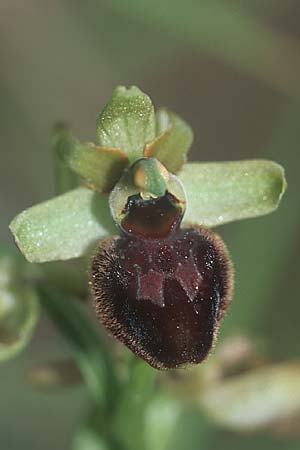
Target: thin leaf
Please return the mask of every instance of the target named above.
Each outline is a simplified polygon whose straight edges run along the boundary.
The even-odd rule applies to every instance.
[[[143,150],[146,144],[154,139],[155,135],[155,118],[153,106],[149,97],[134,86],[127,89],[122,86],[118,86],[114,91],[110,100],[98,117],[97,124],[97,132],[100,145],[106,147],[122,148],[127,154],[130,162],[143,156]]]
[[[118,148],[98,147],[90,143],[82,143],[73,137],[67,129],[61,127],[56,133],[56,150],[62,160],[73,172],[82,177],[87,185],[93,189],[102,192],[109,192],[114,186],[121,176],[128,163],[128,159],[126,153]]]
[[[43,262],[55,260],[64,260],[79,257],[85,254],[96,241],[115,232],[114,224],[110,216],[107,197],[96,194],[83,186],[23,211],[10,223],[10,229],[14,236],[17,245],[28,261],[33,262]]]
[[[99,336],[87,318],[77,301],[63,295],[59,291],[43,286],[39,286],[40,301],[61,333],[71,344],[75,359],[86,383],[93,400],[98,404],[108,409],[116,393],[116,379],[109,353]]]
[[[274,162],[265,160],[246,160],[244,161],[213,163],[189,163],[185,165],[179,175],[187,193],[187,209],[184,219],[185,223],[194,223],[212,227],[236,220],[264,215],[276,209],[286,188],[286,182],[283,168]]]
[[[193,132],[190,126],[185,121],[175,114],[165,109],[162,109],[157,112],[157,129],[158,135],[155,140],[147,145],[144,152],[144,156],[157,158],[170,172],[177,173],[186,161],[186,157],[188,150],[189,150],[193,140]]]

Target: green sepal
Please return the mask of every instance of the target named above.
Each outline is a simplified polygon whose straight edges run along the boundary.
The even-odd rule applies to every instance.
[[[121,148],[126,152],[131,163],[143,156],[143,150],[146,144],[155,138],[155,118],[154,109],[150,98],[136,87],[133,86],[127,89],[123,86],[119,86],[114,90],[111,98],[98,117],[97,122],[97,133],[100,146],[108,147]]]
[[[190,148],[193,141],[193,132],[190,126],[182,119],[172,112],[162,108],[156,112],[156,123],[157,137],[147,145],[144,151],[144,156],[157,158],[170,172],[177,173],[186,161],[186,157],[187,153]]]
[[[91,143],[82,143],[71,135],[68,129],[61,127],[56,129],[54,140],[56,149],[61,159],[73,172],[82,177],[86,185],[92,189],[101,192],[108,192],[112,189],[119,179],[128,163],[128,159],[126,153],[122,150],[117,148],[103,147],[99,147]]]
[[[260,216],[274,211],[278,206],[287,186],[283,169],[279,164],[265,160],[245,160],[245,161],[210,163],[187,163],[178,176],[185,188],[187,199],[187,209],[184,219],[185,223],[202,225],[212,227],[241,219]]]
[[[84,256],[98,240],[115,233],[116,229],[110,215],[107,196],[95,193],[86,187],[81,187],[25,210],[17,216],[10,224],[10,229],[20,250],[29,262],[42,262],[58,260],[64,260]]]

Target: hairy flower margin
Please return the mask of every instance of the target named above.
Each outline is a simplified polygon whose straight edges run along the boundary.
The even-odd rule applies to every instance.
[[[232,292],[232,269],[227,250],[220,238],[207,228],[236,220],[263,215],[276,209],[286,188],[283,167],[271,161],[258,160],[212,163],[185,162],[193,139],[193,131],[183,119],[164,108],[155,112],[150,98],[135,87],[117,87],[97,120],[98,145],[79,142],[63,124],[56,127],[53,139],[54,149],[60,160],[59,167],[66,181],[63,194],[26,210],[17,216],[10,225],[16,244],[29,262],[44,262],[82,257],[94,249],[97,242],[106,238],[94,255],[91,272],[91,286],[98,317],[105,327],[118,339],[155,368],[174,368],[190,363],[199,363],[206,357],[213,344],[221,320],[230,301]],[[108,238],[120,232],[121,236]]]

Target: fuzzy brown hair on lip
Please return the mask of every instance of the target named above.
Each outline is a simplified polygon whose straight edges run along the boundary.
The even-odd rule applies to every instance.
[[[157,369],[171,369],[199,363],[207,357],[214,343],[220,323],[231,299],[233,282],[232,266],[225,244],[214,232],[197,226],[192,228],[183,228],[164,239],[144,239],[140,237],[123,235],[108,238],[100,244],[92,261],[90,285],[93,293],[94,303],[99,320],[110,333],[153,367]]]

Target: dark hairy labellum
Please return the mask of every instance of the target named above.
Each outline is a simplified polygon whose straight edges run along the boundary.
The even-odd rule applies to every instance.
[[[207,356],[214,343],[220,322],[231,299],[232,283],[232,272],[231,263],[225,246],[221,239],[211,231],[198,226],[191,228],[176,228],[166,236],[155,238],[126,233],[108,238],[101,243],[92,261],[91,276],[91,285],[96,311],[100,320],[113,336],[125,344],[137,355],[157,369],[169,369],[199,363]]]

